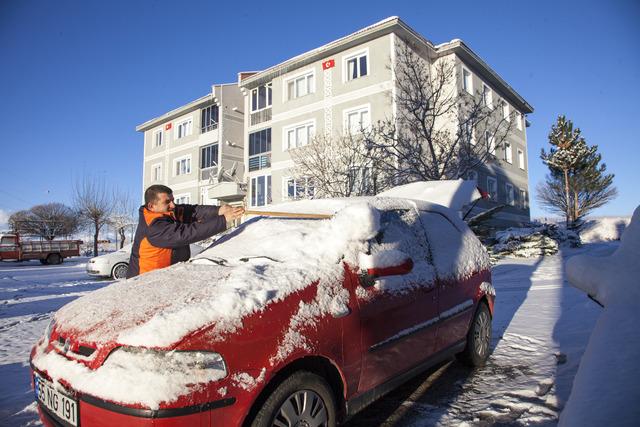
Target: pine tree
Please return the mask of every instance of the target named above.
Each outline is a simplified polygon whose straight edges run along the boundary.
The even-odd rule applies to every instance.
[[[579,128],[574,128],[572,122],[563,116],[559,116],[549,135],[549,142],[552,146],[547,154],[543,148],[541,155],[543,162],[550,168],[550,173],[547,177],[545,183],[538,186],[537,198],[540,203],[551,211],[561,212],[565,215],[567,226],[574,224],[594,209],[601,207],[617,195],[617,190],[612,186],[614,174],[606,174],[606,164],[600,164],[601,155],[597,153],[597,145],[588,146]]]

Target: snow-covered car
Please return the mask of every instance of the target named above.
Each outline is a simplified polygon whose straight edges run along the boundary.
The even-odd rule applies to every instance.
[[[132,244],[129,244],[118,250],[107,254],[92,258],[87,262],[86,267],[87,274],[95,276],[106,277],[110,277],[117,280],[126,278],[131,252]],[[204,248],[197,244],[190,244],[191,256],[194,256],[202,252]]]
[[[402,198],[375,197],[294,202],[276,208],[290,213],[281,218],[257,216],[225,234],[201,254],[184,263],[116,283],[75,300],[57,312],[47,330],[31,351],[32,376],[41,419],[48,426],[60,421],[72,425],[112,426],[116,425],[335,426],[409,378],[456,354],[474,365],[483,365],[489,353],[494,295],[487,252],[455,211],[435,204]],[[328,219],[301,219],[294,212],[327,214]]]

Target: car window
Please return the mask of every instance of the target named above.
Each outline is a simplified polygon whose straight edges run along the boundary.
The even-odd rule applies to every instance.
[[[407,255],[412,259],[414,266],[409,274],[383,280],[388,289],[400,289],[409,286],[430,286],[435,278],[434,268],[430,261],[430,257],[425,233],[420,223],[417,212],[413,210],[389,210],[381,213],[381,231],[372,242],[370,248],[371,255],[375,255],[385,251],[399,251]]]
[[[468,228],[460,230],[448,219],[442,214],[434,212],[420,212],[420,219],[426,232],[433,261],[438,276],[444,279],[458,279],[468,276],[481,269],[488,267],[488,259],[484,247]]]

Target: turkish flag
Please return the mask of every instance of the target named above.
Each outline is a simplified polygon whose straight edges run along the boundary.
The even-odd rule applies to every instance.
[[[167,123],[165,126],[165,130],[170,130],[172,127],[172,123]]]
[[[326,70],[334,67],[335,65],[335,61],[334,59],[330,59],[328,60],[327,60],[322,63],[323,70]]]

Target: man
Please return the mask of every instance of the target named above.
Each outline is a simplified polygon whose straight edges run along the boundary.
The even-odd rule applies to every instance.
[[[139,208],[139,221],[132,249],[127,276],[129,278],[157,269],[163,268],[178,262],[187,261],[190,257],[189,244],[208,238],[226,229],[226,223],[241,217],[245,210],[240,207],[223,206],[175,205],[172,191],[169,187],[162,185],[151,185],[145,192],[144,198],[145,204]]]

